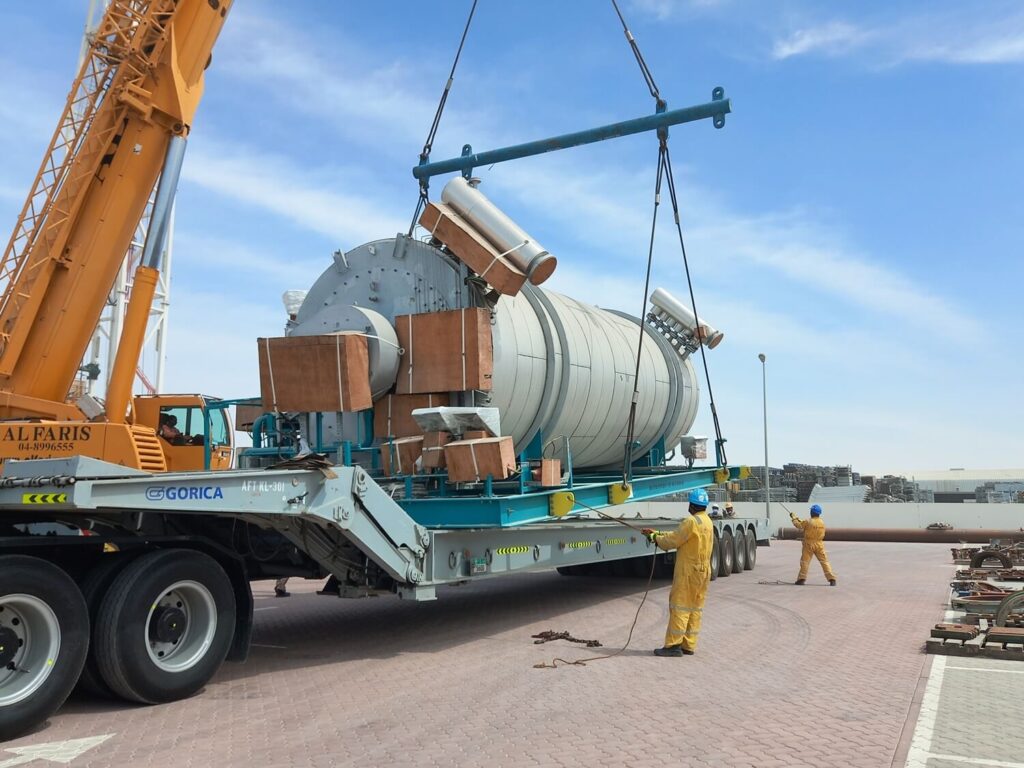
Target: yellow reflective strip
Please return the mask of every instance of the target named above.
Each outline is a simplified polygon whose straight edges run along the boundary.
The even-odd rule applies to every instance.
[[[530,551],[530,547],[524,545],[501,547],[494,550],[495,554],[500,555],[522,554]]]
[[[670,608],[674,610],[684,611],[689,612],[703,612],[701,607],[686,606],[679,604],[670,604]]]

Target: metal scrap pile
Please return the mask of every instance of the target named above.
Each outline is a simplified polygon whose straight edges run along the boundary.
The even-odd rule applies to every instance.
[[[958,547],[950,549],[954,563],[960,565],[969,564],[970,568],[957,570],[951,583],[950,608],[960,614],[954,621],[934,625],[925,650],[936,654],[1024,660],[1024,583],[1024,568],[1012,567],[1024,564],[1024,543],[1014,542],[1003,544],[994,541],[987,547]]]

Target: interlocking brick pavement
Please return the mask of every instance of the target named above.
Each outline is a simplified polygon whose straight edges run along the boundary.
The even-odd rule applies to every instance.
[[[532,668],[555,655],[578,659],[593,651],[561,641],[535,646],[529,636],[545,629],[568,630],[578,637],[599,638],[611,649],[624,640],[643,592],[642,579],[562,577],[550,571],[443,590],[435,603],[411,603],[383,597],[350,602],[311,594],[319,585],[294,581],[292,598],[271,598],[270,582],[257,585],[256,646],[246,665],[228,664],[204,691],[190,700],[154,707],[135,707],[116,702],[70,701],[47,727],[4,748],[109,733],[117,735],[72,763],[76,766],[245,767],[328,766],[520,765],[556,768],[580,765],[769,766],[890,766],[926,659],[921,648],[929,626],[941,617],[948,578],[948,549],[945,545],[829,543],[829,551],[841,585],[830,589],[816,571],[806,587],[759,585],[758,580],[793,580],[798,566],[799,542],[779,542],[760,550],[757,568],[711,584],[697,656],[663,660],[649,654],[662,640],[667,614],[668,582],[657,582],[640,615],[631,649],[613,659],[554,670]]]

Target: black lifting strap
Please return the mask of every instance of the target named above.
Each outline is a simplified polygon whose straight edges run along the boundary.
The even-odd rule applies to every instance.
[[[699,318],[691,276],[682,228],[671,161],[668,149],[666,144],[665,153],[665,162],[668,187],[679,241],[692,309],[695,318]],[[718,449],[723,467],[728,465],[725,446],[714,398],[704,343],[699,343],[698,347],[700,351],[709,396],[709,400]],[[699,341],[700,332],[698,327],[697,333]]]
[[[632,468],[635,437],[635,422],[639,391],[641,358],[645,333],[643,319],[645,315],[649,292],[653,258],[653,251],[662,183],[664,178],[665,160],[667,153],[667,141],[662,137],[659,145],[653,209],[642,302],[639,315],[640,320],[634,377],[634,384],[629,413],[622,475],[624,484],[628,483],[632,476]]]
[[[478,0],[473,0],[450,72],[438,104],[433,121],[423,148],[420,154],[421,163],[426,162],[429,158],[444,109],[454,81],[454,77],[475,11]],[[420,182],[420,193],[408,232],[410,238],[423,208],[428,201],[428,191],[429,179],[424,178]]]
[[[645,330],[644,321],[649,291],[656,223],[663,177],[667,181],[678,235],[693,313],[698,318],[695,299],[683,234],[670,156],[667,141],[667,130],[658,130],[659,150],[655,189],[655,196],[645,278],[643,302],[641,306],[639,335],[634,380],[634,385],[629,414],[623,469],[623,484],[628,483],[632,476],[633,452],[635,448],[635,425],[636,411],[639,394],[639,371]],[[616,0],[611,1],[649,91],[659,109],[664,109],[665,103],[635,39],[630,30]],[[723,466],[728,464],[707,363],[704,344],[699,345],[716,437],[716,442]]]

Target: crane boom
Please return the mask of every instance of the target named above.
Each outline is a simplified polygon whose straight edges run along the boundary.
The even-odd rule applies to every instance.
[[[231,0],[112,0],[93,38],[52,139],[0,264],[0,418],[49,418],[61,420],[82,418],[79,410],[64,402],[139,220],[162,169],[173,137],[187,137],[203,90],[203,74],[228,11]]]

